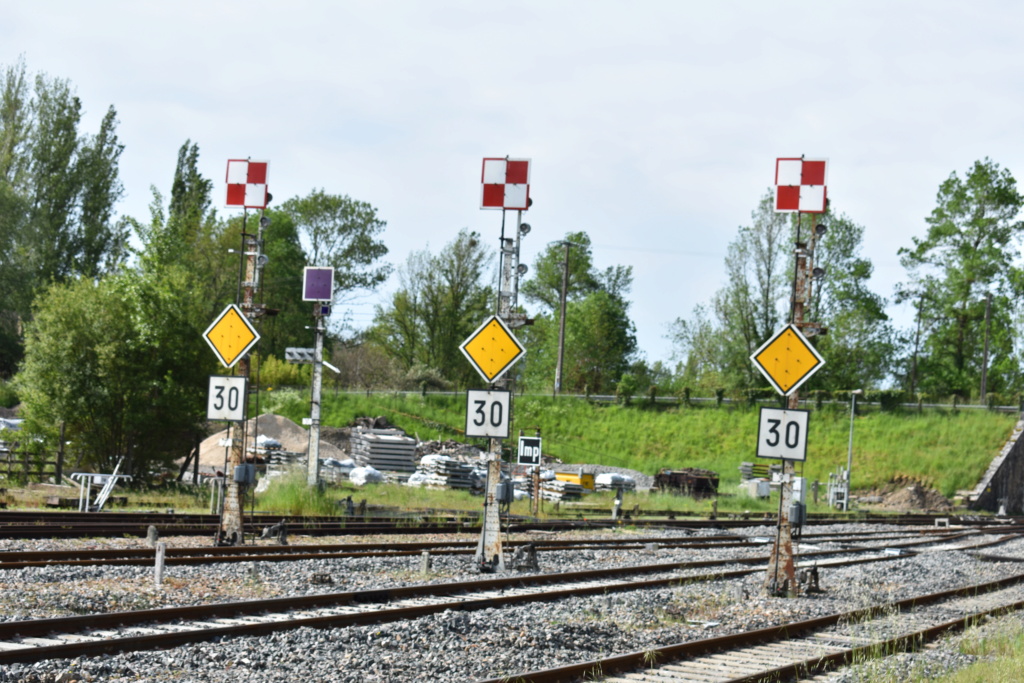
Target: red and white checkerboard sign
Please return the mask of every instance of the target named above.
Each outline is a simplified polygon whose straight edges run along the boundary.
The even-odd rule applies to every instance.
[[[825,213],[826,207],[827,159],[779,158],[776,161],[775,192],[775,212],[783,212]]]
[[[483,158],[481,209],[527,210],[529,206],[529,185],[530,159]]]
[[[227,188],[226,195],[226,205],[230,207],[239,207],[261,209],[267,208],[267,188],[268,162],[264,161],[252,161],[244,159],[232,159],[228,161],[226,177]]]

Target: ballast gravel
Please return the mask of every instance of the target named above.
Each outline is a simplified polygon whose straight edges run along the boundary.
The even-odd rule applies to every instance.
[[[169,649],[0,667],[0,682],[67,683],[74,681],[336,681],[340,683],[466,681],[505,676],[681,642],[736,633],[1024,573],[1024,540],[1015,539],[983,551],[1021,559],[1021,563],[983,561],[966,551],[937,551],[848,567],[820,568],[821,593],[791,599],[766,596],[764,571],[733,580],[685,581],[674,587],[614,593],[468,612],[449,611],[409,621],[318,630],[305,628],[258,637],[242,637]],[[237,563],[165,567],[163,587],[154,587],[152,567],[91,567],[55,566],[0,571],[0,621],[401,586],[481,578],[468,555],[434,555],[431,574],[421,575],[418,556]],[[544,551],[538,554],[542,573],[634,565],[761,556],[769,552],[767,544],[747,547],[699,549],[656,546],[628,549]],[[886,678],[850,668],[829,678],[839,683],[867,680],[900,681],[902,673],[949,671],[973,660],[950,649],[932,649],[923,653],[886,658]],[[582,538],[638,538],[737,535],[768,538],[774,528],[754,526],[740,530],[591,532]],[[907,535],[908,528],[872,525],[812,526],[814,534],[890,531]],[[0,540],[0,551],[43,549],[43,542]],[[800,552],[841,548],[833,541],[802,544]],[[869,534],[856,545],[884,547],[894,541],[872,541]],[[47,550],[74,546],[61,541],[47,541]],[[195,539],[167,539],[172,544],[195,545]],[[332,578],[328,586],[313,581],[326,574]]]

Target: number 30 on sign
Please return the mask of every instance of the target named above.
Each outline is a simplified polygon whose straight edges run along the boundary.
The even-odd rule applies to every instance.
[[[509,437],[509,427],[510,391],[468,390],[467,395],[466,437],[486,437],[503,439]]]
[[[239,376],[210,376],[207,420],[241,421],[245,420],[246,378]]]
[[[806,461],[808,410],[761,408],[758,432],[757,449],[757,457],[799,461]]]

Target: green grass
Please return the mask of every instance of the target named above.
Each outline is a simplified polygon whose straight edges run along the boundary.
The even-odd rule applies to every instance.
[[[1024,668],[1024,627],[1017,617],[1001,620],[996,628],[971,629],[965,634],[959,645],[960,652],[978,657],[978,661],[960,670],[941,676],[928,673],[927,666],[923,660],[915,662],[908,672],[897,672],[888,670],[884,663],[873,661],[862,662],[852,672],[853,680],[874,683],[924,683],[928,681],[935,683],[1015,683],[1022,680]]]
[[[593,463],[626,467],[654,475],[660,468],[701,467],[719,472],[723,490],[739,481],[738,467],[742,461],[755,461],[758,409],[746,407],[712,407],[646,406],[638,400],[631,406],[591,403],[583,399],[528,396],[515,398],[512,434],[540,427],[545,453],[568,463]],[[867,406],[854,420],[853,486],[856,491],[879,486],[899,477],[917,480],[951,497],[959,489],[972,488],[1013,431],[1016,415],[980,410],[933,410],[920,413],[883,413]],[[327,394],[322,403],[322,424],[344,427],[357,417],[383,415],[409,433],[424,439],[461,439],[466,409],[464,396],[403,394]],[[829,473],[846,464],[850,422],[848,409],[841,405],[812,411],[808,431],[808,457],[802,468],[804,476],[826,482]],[[262,397],[262,409],[276,412],[298,422],[309,413],[308,393],[273,392]]]
[[[990,683],[1019,681],[1024,671],[1024,627],[1018,619],[1001,621],[999,628],[994,631],[988,631],[983,635],[978,631],[969,632],[960,644],[961,653],[978,656],[981,660],[966,668],[939,680],[945,683]]]

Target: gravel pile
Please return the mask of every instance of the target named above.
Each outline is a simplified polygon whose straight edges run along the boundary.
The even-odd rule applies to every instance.
[[[601,595],[472,612],[446,612],[407,622],[325,630],[300,629],[260,638],[244,638],[184,646],[161,652],[139,652],[71,661],[61,660],[0,668],[0,682],[139,681],[337,681],[344,682],[467,681],[517,673],[668,644],[734,633],[1006,576],[1022,571],[1018,563],[982,562],[963,552],[938,552],[845,568],[821,568],[821,594],[791,599],[766,597],[762,573],[731,581],[696,582],[675,587]],[[432,572],[426,579],[418,573],[419,557],[305,560],[297,562],[224,564],[192,567],[166,567],[164,588],[153,588],[151,567],[48,567],[0,572],[0,619],[8,620],[129,609],[363,589],[477,578],[469,556],[434,555]],[[748,548],[547,551],[538,555],[542,571],[548,572],[767,554],[767,545]],[[972,659],[943,649],[886,660],[891,671],[943,671],[967,664]],[[744,530],[676,532],[680,536],[746,533],[759,536],[771,535],[768,526]],[[1024,558],[1024,541],[1014,539],[990,552]],[[835,681],[886,680],[850,670]],[[879,526],[845,525],[841,531],[879,531]],[[673,534],[661,531],[630,533],[640,539]],[[331,586],[314,583],[314,574],[331,576]],[[624,536],[613,532],[595,532],[590,537]],[[18,541],[20,549],[35,547],[34,542]],[[832,530],[814,526],[815,533]]]

